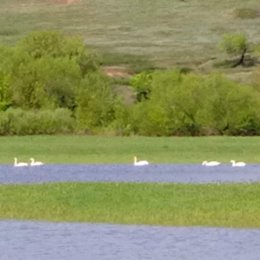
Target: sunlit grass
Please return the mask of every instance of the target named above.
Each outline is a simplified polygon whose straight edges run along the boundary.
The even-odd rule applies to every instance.
[[[0,218],[5,219],[16,219],[58,221],[96,222],[107,223],[137,224],[160,225],[189,226],[212,226],[235,227],[260,227],[260,184],[226,184],[218,185],[214,184],[206,185],[176,184],[153,184],[91,183],[67,183],[63,184],[25,185],[4,185],[0,186]]]
[[[0,163],[13,163],[13,158],[16,157],[20,160],[28,160],[28,158],[33,157],[46,163],[132,163],[135,155],[140,159],[144,159],[154,163],[200,163],[205,160],[217,160],[227,164],[231,159],[238,160],[242,160],[248,163],[260,163],[260,155],[259,151],[260,141],[260,137],[126,137],[82,136],[73,135],[75,136],[18,136],[0,137],[0,142],[1,146],[0,153]]]

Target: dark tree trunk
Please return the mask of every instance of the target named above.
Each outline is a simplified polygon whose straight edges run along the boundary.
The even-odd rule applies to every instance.
[[[244,65],[244,60],[247,49],[248,48],[244,48],[244,49],[239,60],[231,67],[236,67],[240,65]]]

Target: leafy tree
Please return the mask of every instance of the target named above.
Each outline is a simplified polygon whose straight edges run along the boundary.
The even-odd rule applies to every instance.
[[[134,76],[131,80],[131,84],[137,93],[136,95],[138,102],[148,99],[151,91],[152,74],[153,73],[144,71]]]
[[[99,128],[104,127],[111,123],[114,118],[113,100],[114,96],[110,86],[109,81],[106,77],[96,72],[88,73],[82,81],[77,95],[77,105],[76,116],[78,124],[80,130],[84,130],[85,132],[92,131]]]
[[[1,48],[0,46],[0,112],[1,110],[5,110],[11,105],[10,94],[9,96],[9,91],[11,80],[12,57],[13,55],[13,48],[7,47],[2,46]]]
[[[17,107],[21,107],[26,109],[54,108],[59,107],[68,108],[75,111],[76,103],[75,99],[80,80],[88,73],[98,70],[98,63],[95,57],[88,51],[83,42],[79,37],[69,37],[57,32],[42,31],[44,32],[34,32],[26,37],[17,45],[13,59],[11,81],[11,85],[10,89],[13,105]]]
[[[37,31],[33,32],[26,37],[18,44],[18,48],[20,48],[23,52],[27,54],[31,57],[35,59],[42,58],[40,57],[50,56],[54,58],[63,57],[68,57],[71,59],[75,59],[79,65],[83,76],[89,71],[96,71],[99,67],[99,61],[98,57],[94,53],[89,51],[86,47],[82,38],[75,36],[66,36],[60,32],[52,31]]]
[[[238,34],[228,34],[224,35],[222,40],[220,44],[220,48],[230,55],[238,55],[239,57],[238,61],[234,64],[233,63],[233,67],[239,66],[240,65],[244,65],[245,55],[248,50],[249,46],[247,39],[245,35],[240,33],[236,33]]]

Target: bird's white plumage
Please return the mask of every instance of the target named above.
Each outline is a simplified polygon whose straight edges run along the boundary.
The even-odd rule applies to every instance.
[[[28,163],[24,162],[18,162],[17,158],[15,156],[14,161],[14,167],[24,167],[30,165]]]
[[[221,164],[220,162],[216,161],[204,161],[203,160],[202,165],[207,166],[217,166]]]
[[[242,167],[246,166],[246,163],[244,162],[237,162],[234,160],[229,161],[232,163],[232,167]]]
[[[30,158],[30,165],[33,166],[40,166],[44,164],[43,162],[39,161],[35,161],[34,158]]]
[[[138,161],[136,156],[134,156],[134,166],[142,166],[149,165],[149,162],[145,160],[139,161]]]

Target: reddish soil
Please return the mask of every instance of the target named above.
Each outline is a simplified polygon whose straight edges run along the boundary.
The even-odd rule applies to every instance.
[[[130,77],[131,75],[131,74],[127,68],[118,66],[104,66],[102,69],[105,74],[110,77]]]
[[[50,0],[51,3],[58,4],[65,4],[69,5],[70,4],[78,3],[82,0]]]

